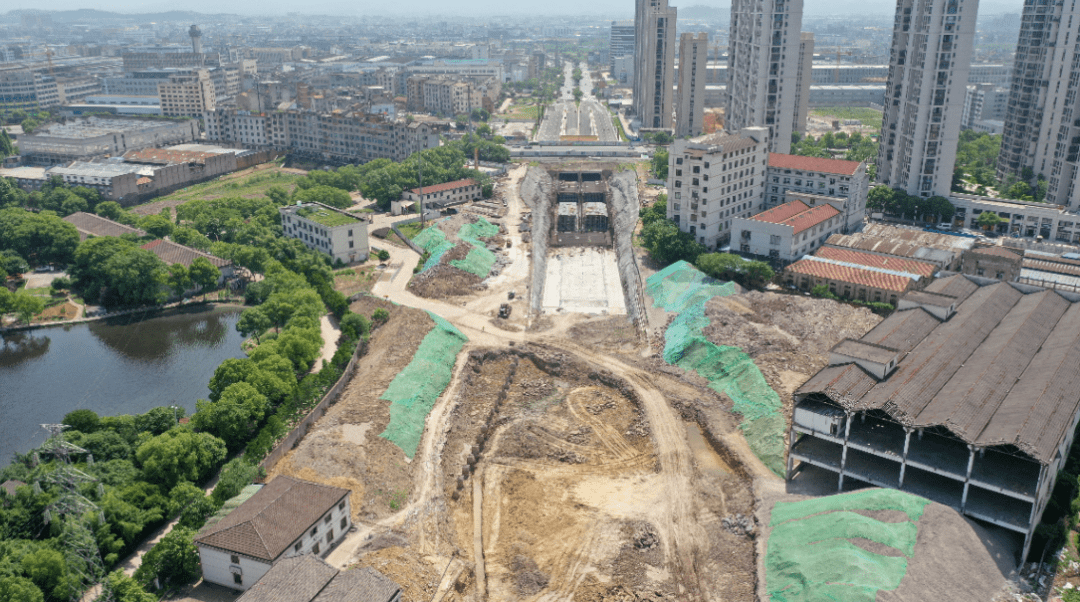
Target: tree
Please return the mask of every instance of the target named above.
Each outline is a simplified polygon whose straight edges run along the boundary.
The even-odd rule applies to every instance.
[[[37,587],[44,592],[49,592],[51,597],[58,598],[63,598],[66,591],[67,577],[67,564],[62,553],[51,548],[41,547],[33,552],[24,556],[21,563],[23,573],[32,580]]]
[[[697,242],[690,234],[681,231],[675,223],[667,219],[657,219],[642,229],[641,240],[644,247],[653,259],[662,264],[667,264],[682,260],[693,263],[705,250],[705,246]]]
[[[353,202],[349,193],[341,189],[323,185],[319,185],[305,190],[298,189],[293,196],[293,200],[306,203],[311,202],[318,202],[332,207],[341,208],[347,208],[352,206]]]
[[[162,589],[184,585],[197,580],[201,573],[200,567],[199,554],[193,542],[195,531],[182,527],[177,527],[167,534],[144,555],[140,567],[135,571],[134,579],[146,588],[158,582]]]
[[[134,579],[125,575],[122,570],[117,570],[107,576],[104,581],[102,593],[97,600],[108,600],[112,602],[156,602],[158,597],[145,591],[139,583]]]
[[[185,480],[197,483],[209,476],[211,470],[221,463],[226,456],[226,445],[222,440],[208,433],[196,433],[184,427],[177,427],[144,442],[137,448],[135,456],[143,471],[145,478],[149,481],[159,483],[170,489],[180,481]]]
[[[979,216],[977,220],[978,225],[985,230],[990,230],[995,229],[998,225],[1006,222],[1006,220],[1000,217],[998,214],[991,211],[983,211]]]
[[[169,493],[168,516],[179,516],[178,526],[195,530],[200,529],[209,517],[215,513],[219,508],[205,493],[203,489],[188,482],[184,481],[176,485]]]
[[[381,261],[386,261],[390,259],[390,252],[384,249],[379,249],[376,253],[377,258]]]
[[[226,501],[238,495],[244,487],[250,485],[259,474],[259,467],[250,463],[243,458],[236,458],[231,460],[222,468],[218,482],[210,497],[216,505],[220,506]]]
[[[380,324],[385,323],[389,318],[389,314],[387,310],[383,308],[377,308],[373,311],[372,318],[372,322]]]
[[[652,205],[643,208],[639,210],[639,216],[642,221],[644,227],[657,220],[666,219],[667,205],[668,198],[666,194],[660,193],[657,197],[655,201]]]
[[[38,214],[19,208],[10,208],[0,209],[0,239],[5,249],[9,249],[36,265],[51,263],[67,264],[71,261],[74,253],[79,244],[79,234],[73,225],[64,221],[55,215]]]
[[[1019,200],[1034,200],[1034,192],[1028,183],[1020,181],[1013,184],[1002,194],[1007,198]]]
[[[88,434],[95,432],[99,428],[100,422],[100,418],[94,411],[87,409],[78,409],[68,413],[62,418],[62,423],[68,425],[73,429]]]
[[[662,180],[666,180],[668,176],[669,162],[669,151],[665,148],[663,149],[658,149],[654,154],[651,160],[652,173],[655,178]]]
[[[340,322],[340,328],[342,333],[346,338],[355,339],[359,339],[366,336],[370,333],[371,325],[369,320],[362,315],[350,312],[343,317]]]
[[[0,600],[15,602],[44,602],[44,596],[41,590],[30,580],[25,578],[13,576],[0,578]]]
[[[145,231],[156,238],[164,238],[172,233],[174,229],[174,225],[171,220],[161,215],[148,215],[138,220],[138,227]]]
[[[167,279],[167,269],[163,261],[150,251],[132,246],[107,259],[101,267],[108,287],[107,294],[103,300],[106,305],[134,306],[141,305],[156,305],[164,299],[162,285]]]
[[[249,383],[238,382],[230,385],[223,390],[216,402],[201,400],[196,401],[196,411],[191,418],[191,423],[195,428],[215,435],[235,447],[245,442],[255,427],[264,417],[269,405],[268,399]]]
[[[726,253],[707,253],[698,257],[695,263],[696,267],[708,276],[720,280],[734,280],[736,276],[741,272],[744,260],[737,255]]]
[[[243,311],[235,326],[237,331],[246,337],[255,336],[257,344],[261,344],[260,335],[270,328],[273,324],[271,320],[261,306],[247,309]]]
[[[31,322],[32,318],[43,311],[45,307],[45,303],[43,299],[25,292],[21,291],[14,296],[12,303],[12,308],[28,326]]]
[[[190,287],[191,279],[187,268],[181,264],[173,264],[168,267],[166,283],[173,292],[176,297],[182,297],[184,292]]]
[[[203,294],[205,299],[206,292],[216,287],[221,277],[221,272],[219,268],[214,265],[206,257],[196,257],[189,268],[189,275],[191,283],[197,286]]]

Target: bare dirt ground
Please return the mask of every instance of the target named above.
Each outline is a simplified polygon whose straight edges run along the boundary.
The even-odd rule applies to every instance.
[[[769,292],[751,291],[728,297],[715,297],[706,304],[706,315],[712,322],[704,331],[706,338],[715,344],[739,347],[751,356],[771,387],[778,393],[784,403],[785,415],[790,417],[793,392],[827,363],[829,350],[843,338],[859,338],[883,319],[866,308],[857,307],[831,300]]]

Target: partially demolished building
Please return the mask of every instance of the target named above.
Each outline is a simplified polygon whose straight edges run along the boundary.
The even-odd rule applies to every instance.
[[[895,312],[858,340],[843,340],[831,350],[829,364],[796,391],[787,471],[789,480],[808,464],[836,473],[840,489],[846,478],[917,494],[958,509],[963,514],[1024,534],[1023,554],[1025,558],[1059,472],[1066,460],[1080,412],[1080,295],[957,274],[934,282],[924,290],[902,296]]]

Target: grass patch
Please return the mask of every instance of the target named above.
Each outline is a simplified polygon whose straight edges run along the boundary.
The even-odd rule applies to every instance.
[[[359,219],[342,213],[321,208],[308,206],[305,206],[296,211],[297,215],[316,222],[327,227],[335,227],[355,223],[359,223]]]
[[[422,230],[420,222],[415,222],[413,223],[398,225],[398,228],[405,237],[411,240],[417,236]]]
[[[881,111],[866,107],[819,107],[810,110],[810,115],[820,119],[826,119],[830,118],[840,120],[860,120],[862,125],[875,130],[879,130],[881,125],[883,115]]]
[[[159,203],[163,201],[188,201],[198,199],[211,199],[227,197],[257,198],[266,195],[266,191],[272,186],[280,186],[290,193],[295,189],[297,180],[305,176],[297,174],[279,171],[275,169],[263,169],[239,176],[235,174],[226,175],[210,181],[187,187],[162,197],[158,197],[147,203]]]
[[[341,293],[347,297],[362,292],[370,292],[374,284],[378,279],[379,272],[377,272],[374,265],[342,270],[334,272],[334,289]]]
[[[529,103],[525,103],[513,102],[506,112],[498,116],[505,119],[515,121],[524,121],[528,120],[533,121],[537,120],[538,110],[537,104]]]

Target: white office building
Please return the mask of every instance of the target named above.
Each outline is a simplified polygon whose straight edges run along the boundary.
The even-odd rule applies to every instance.
[[[1030,169],[1029,177],[1045,176],[1048,180],[1046,202],[1068,205],[1072,209],[1080,208],[1080,114],[1077,95],[1080,90],[1080,48],[1076,44],[1080,29],[1080,11],[1075,0],[1045,3],[1028,0],[1024,6],[1004,127],[1003,138],[997,166],[998,177],[1003,179],[1010,175],[1024,178],[1025,170]]]
[[[697,136],[703,133],[705,82],[705,69],[708,50],[708,33],[691,34],[685,33],[680,36],[678,100],[676,119],[675,136],[680,138],[690,136]]]
[[[677,139],[670,147],[669,164],[667,217],[711,250],[722,247],[730,242],[732,222],[736,218],[750,216],[760,211],[762,201],[768,157],[768,128],[745,128],[738,133],[717,133],[689,139]]]
[[[877,178],[881,183],[924,197],[949,195],[963,112],[972,53],[978,0],[898,0],[895,20],[878,160]]]
[[[637,0],[635,18],[636,37],[633,98],[634,110],[643,129],[672,129],[675,45],[677,9],[668,5],[667,0]]]
[[[731,14],[726,112],[726,126],[729,131],[736,131],[746,127],[768,127],[772,152],[788,153],[790,149],[793,126],[798,117],[799,109],[796,104],[800,97],[799,73],[805,62],[799,52],[805,48],[800,32],[803,6],[802,0],[733,0]],[[808,101],[808,93],[801,96]],[[812,43],[808,49],[812,53]]]

